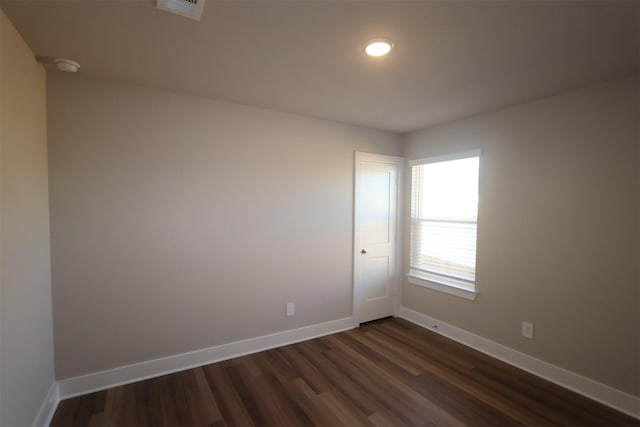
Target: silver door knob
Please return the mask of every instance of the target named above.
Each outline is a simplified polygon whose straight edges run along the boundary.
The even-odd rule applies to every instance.
[[[364,249],[362,249],[361,252],[361,254],[365,254],[368,252]]]

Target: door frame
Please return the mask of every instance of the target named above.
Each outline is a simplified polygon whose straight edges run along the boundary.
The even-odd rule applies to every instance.
[[[355,328],[360,325],[359,319],[360,311],[358,304],[359,299],[360,263],[361,257],[359,257],[361,228],[358,216],[360,205],[359,189],[360,191],[361,165],[362,161],[370,161],[393,164],[397,166],[396,191],[396,239],[394,247],[395,257],[395,279],[391,289],[394,299],[393,316],[399,315],[401,291],[402,273],[404,267],[403,252],[404,229],[403,225],[404,209],[404,196],[403,185],[405,177],[404,171],[405,159],[401,157],[356,151],[354,157],[354,176],[353,247],[352,254],[353,258],[352,267],[353,273],[352,290],[352,315]]]

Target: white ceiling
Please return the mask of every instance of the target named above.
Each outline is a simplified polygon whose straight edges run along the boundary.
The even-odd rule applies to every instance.
[[[200,23],[155,9],[155,0],[102,1],[2,0],[0,5],[37,55],[69,58],[81,62],[80,74],[176,91],[402,133],[439,123],[638,73],[640,58],[640,2],[498,1],[281,1],[207,0]],[[362,44],[373,37],[389,37],[397,46],[386,58],[369,58],[363,54]]]

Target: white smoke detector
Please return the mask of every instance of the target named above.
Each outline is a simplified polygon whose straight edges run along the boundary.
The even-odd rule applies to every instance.
[[[77,62],[69,59],[44,56],[36,56],[35,58],[38,63],[43,64],[54,64],[59,71],[75,73],[80,68],[80,64]]]
[[[156,0],[156,4],[157,8],[168,12],[176,14],[199,21],[201,16],[204,5],[204,0]]]
[[[67,72],[69,72],[76,73],[80,66],[77,62],[67,59],[61,58],[55,58],[53,61],[54,63],[60,71]]]

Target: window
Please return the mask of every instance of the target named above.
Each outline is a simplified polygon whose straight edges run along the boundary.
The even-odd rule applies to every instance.
[[[410,263],[409,282],[470,299],[475,299],[477,216],[478,207],[479,151],[474,151],[451,156],[423,159],[410,162],[412,175],[411,200]]]

